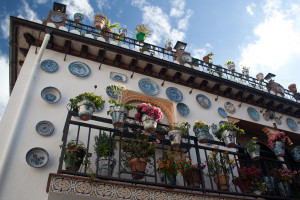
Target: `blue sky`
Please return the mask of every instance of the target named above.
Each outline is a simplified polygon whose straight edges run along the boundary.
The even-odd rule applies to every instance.
[[[119,23],[129,31],[128,36],[134,37],[134,29],[139,24],[148,24],[152,30],[152,35],[145,41],[156,45],[163,46],[165,40],[169,38],[174,43],[178,40],[188,43],[187,49],[194,57],[201,58],[209,52],[214,52],[213,63],[223,65],[230,58],[237,64],[237,71],[241,72],[240,65],[250,66],[250,75],[254,76],[261,71],[265,76],[269,71],[277,75],[275,81],[287,88],[290,83],[295,83],[300,88],[300,17],[300,0],[62,0],[57,1],[67,5],[68,18],[73,19],[74,13],[82,11],[85,15],[84,24],[93,25],[93,19],[95,14],[100,11],[110,18],[113,23]],[[9,27],[9,15],[18,16],[31,20],[46,18],[53,5],[53,0],[37,0],[33,1],[25,0],[2,0],[0,4],[2,10],[0,17],[0,119],[4,111],[8,98],[8,81]]]

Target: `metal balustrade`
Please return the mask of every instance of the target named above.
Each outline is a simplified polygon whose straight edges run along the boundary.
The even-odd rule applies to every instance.
[[[289,189],[293,192],[290,197],[281,196],[278,187],[278,181],[274,178],[274,186],[273,191],[270,187],[266,193],[260,195],[253,193],[256,189],[251,187],[251,193],[245,193],[249,189],[241,183],[241,190],[237,185],[233,183],[234,176],[238,177],[237,169],[254,165],[262,171],[261,177],[273,177],[272,173],[275,168],[279,168],[285,166],[293,170],[300,169],[300,164],[291,163],[287,161],[279,161],[272,152],[261,149],[261,159],[254,162],[246,152],[244,147],[238,146],[235,148],[226,149],[223,142],[208,140],[209,145],[203,145],[197,142],[197,138],[189,134],[183,137],[179,152],[182,152],[193,160],[194,165],[206,164],[209,154],[215,150],[215,146],[219,145],[219,157],[225,156],[229,159],[234,159],[234,163],[237,167],[229,167],[229,179],[225,179],[229,190],[222,190],[221,184],[216,185],[208,166],[203,170],[199,170],[201,179],[201,183],[199,187],[194,186],[196,181],[192,180],[194,185],[189,187],[185,181],[185,177],[180,174],[176,175],[176,185],[168,185],[165,178],[164,182],[161,181],[161,177],[157,170],[158,165],[156,160],[164,156],[167,149],[173,150],[168,139],[164,137],[159,137],[157,134],[164,136],[168,133],[162,129],[158,129],[154,135],[150,136],[150,142],[154,142],[157,138],[161,142],[156,145],[155,152],[148,163],[145,173],[132,173],[129,168],[124,165],[124,155],[121,149],[122,143],[119,141],[129,140],[133,138],[137,130],[143,129],[137,121],[132,118],[128,118],[124,127],[126,127],[119,130],[113,128],[111,119],[93,116],[91,120],[86,122],[76,119],[77,113],[71,111],[68,114],[63,132],[61,156],[59,162],[58,173],[89,177],[94,172],[94,178],[150,186],[156,186],[164,188],[171,188],[180,190],[197,191],[208,193],[214,193],[232,195],[242,197],[259,197],[267,199],[296,199],[300,198],[299,188],[294,184],[289,185]],[[108,173],[103,175],[99,174],[99,166],[97,154],[93,148],[94,144],[94,137],[97,136],[100,143],[103,132],[105,132],[111,137],[115,139],[117,147],[115,151],[116,165],[112,174]],[[77,143],[81,140],[87,148],[84,161],[89,160],[90,164],[88,168],[82,166],[77,172],[74,167],[66,171],[64,161],[67,143],[73,139]],[[216,179],[220,180],[222,171],[217,171]],[[142,176],[142,179],[133,179],[131,175],[138,176]],[[108,167],[114,161],[108,159]],[[94,156],[88,157],[89,152]],[[112,147],[111,138],[110,140],[110,148]],[[160,126],[166,126],[161,123]]]

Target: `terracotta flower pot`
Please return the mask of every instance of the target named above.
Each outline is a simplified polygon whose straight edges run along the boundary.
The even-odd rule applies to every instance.
[[[239,180],[235,182],[238,187],[239,187],[241,191],[246,193],[250,193],[252,192],[251,187],[251,179],[246,179],[244,180]]]
[[[200,173],[199,169],[197,169],[193,168],[195,169],[185,171],[184,173],[186,184],[187,182],[188,187],[200,187],[201,181]]]
[[[292,93],[296,93],[297,91],[296,84],[290,84],[288,87],[288,88]]]
[[[264,78],[264,77],[263,73],[258,73],[256,76],[256,78],[259,80],[257,81],[263,82]]]
[[[205,64],[209,64],[209,57],[208,56],[204,56],[203,59],[203,60]]]
[[[94,19],[94,23],[95,29],[99,30],[103,29],[102,28],[105,24],[106,19],[103,17],[95,17]]]
[[[218,189],[224,190],[228,190],[230,188],[228,187],[229,181],[229,176],[222,173],[219,174],[219,179],[217,175],[214,176],[214,181],[217,186]],[[220,184],[219,182],[220,179]]]
[[[105,41],[109,41],[109,40],[112,36],[112,34],[108,34],[112,32],[111,29],[107,28],[103,28],[102,30],[106,32],[103,32],[103,39],[104,37]]]
[[[130,167],[132,172],[136,174],[132,174],[133,179],[142,179],[144,177],[145,171],[147,165],[147,161],[145,159],[141,158],[134,158],[130,160],[128,164]]]

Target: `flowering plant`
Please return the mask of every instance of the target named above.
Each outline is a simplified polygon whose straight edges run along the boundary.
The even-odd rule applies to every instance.
[[[268,146],[272,147],[273,145],[274,147],[275,141],[282,141],[282,142],[290,145],[294,145],[293,144],[291,140],[288,136],[286,136],[284,132],[279,132],[277,133],[271,137],[269,138],[268,142]]]
[[[195,169],[199,169],[199,167],[195,165],[192,164],[193,160],[189,158],[189,156],[184,153],[179,153],[179,157],[177,161],[178,170],[176,170],[180,173],[183,173],[189,170]],[[200,163],[200,169],[203,170],[206,166],[205,164]]]
[[[215,150],[209,153],[208,158],[206,161],[208,168],[209,172],[210,171],[210,175],[215,176],[216,175],[223,173],[226,174],[230,174],[233,169],[236,165],[234,162],[235,159],[234,158],[230,159],[227,152],[226,151],[221,153],[218,149],[215,149]],[[208,175],[209,175],[209,174],[205,174]]]
[[[285,182],[292,183],[292,180],[295,179],[296,174],[297,176],[297,171],[293,171],[283,167],[284,168],[280,169],[275,168],[274,170],[274,174],[276,177],[278,182]]]
[[[148,25],[142,24],[141,25],[139,24],[136,28],[135,30],[138,32],[140,32],[144,33],[146,37],[150,35],[151,33],[150,27],[146,26]]]
[[[243,66],[241,65],[242,66],[242,70],[249,70],[250,67]]]
[[[193,129],[198,128],[202,128],[200,127],[206,126],[210,127],[211,126],[206,123],[201,121],[197,121],[196,119],[195,125],[194,123]]]
[[[253,152],[254,151],[254,147],[257,143],[257,137],[253,137],[249,142],[247,148],[248,152]]]
[[[221,126],[216,133],[216,136],[218,139],[223,141],[222,134],[222,132],[226,130],[231,131],[237,132],[236,133],[237,136],[244,134],[245,134],[244,130],[239,128],[238,126],[233,123],[225,122],[227,123],[222,124]]]
[[[227,66],[232,63],[235,63],[231,60],[227,60],[225,64],[223,65]]]
[[[134,118],[140,122],[142,122],[142,117],[143,115],[154,116],[154,119],[158,121],[158,122],[163,118],[163,114],[160,109],[160,108],[150,105],[152,104],[142,103],[137,106],[137,113]]]
[[[250,179],[252,181],[258,181],[259,177],[260,179],[261,170],[255,166],[254,165],[248,168],[246,167],[241,168],[243,169],[238,169],[239,177],[235,178],[235,180],[243,180]]]
[[[186,135],[190,127],[190,124],[188,122],[180,121],[182,122],[177,122],[170,125],[167,129],[167,131],[177,130],[181,131],[183,135]]]

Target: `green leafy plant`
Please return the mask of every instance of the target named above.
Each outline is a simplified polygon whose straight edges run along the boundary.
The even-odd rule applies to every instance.
[[[253,152],[254,151],[254,147],[257,143],[257,137],[253,137],[249,142],[247,148],[248,152]]]
[[[95,142],[94,149],[96,153],[99,158],[102,157],[107,158],[110,156],[114,156],[114,152],[116,148],[116,142],[114,138],[109,136],[110,135],[105,132],[104,132],[100,135],[100,139],[99,136],[95,136]]]
[[[95,15],[95,19],[97,17],[107,18],[106,17],[103,13],[99,12]]]
[[[204,126],[208,126],[209,127],[211,126],[206,123],[201,121],[198,121],[196,120],[194,125],[193,128],[194,129],[198,128],[199,129],[203,127]]]
[[[218,124],[220,127],[216,133],[216,136],[218,139],[223,141],[222,134],[222,132],[228,130],[228,131],[232,131],[236,132],[237,137],[238,136],[244,134],[245,134],[244,130],[239,128],[238,126],[233,123],[225,122],[227,123],[225,123],[221,125]]]
[[[227,66],[232,63],[235,63],[231,60],[227,60],[224,65]]]
[[[106,17],[106,21],[104,27],[105,28],[111,29],[115,28],[119,28],[119,24],[121,23],[111,24],[111,19],[110,19]]]
[[[151,34],[151,30],[150,27],[146,26],[148,25],[142,24],[140,26],[140,24],[135,28],[137,29],[135,29],[137,33],[141,32],[145,34],[146,38],[147,37]]]
[[[102,107],[105,102],[105,100],[102,100],[102,97],[97,95],[94,94],[96,93],[89,93],[85,92],[85,93],[80,94],[74,98],[70,99],[69,102],[70,100],[71,109],[76,112],[78,112],[78,106],[77,104],[83,100],[87,99],[88,100],[94,103],[96,109],[102,108]],[[97,85],[94,86],[94,87],[96,91]]]
[[[71,140],[71,141],[67,143],[65,151],[65,155],[64,159],[69,158],[71,158],[75,160],[75,162],[79,161],[83,160],[82,159],[86,154],[87,149],[84,145],[84,143],[80,141],[76,142],[75,140]],[[90,157],[93,155],[90,153],[89,152],[88,157]],[[62,145],[60,145],[60,148],[62,148]]]
[[[181,131],[183,135],[187,135],[188,131],[189,131],[190,125],[188,122],[180,121],[182,122],[178,122],[171,124],[168,128],[167,126],[167,130],[168,132],[173,130],[177,130]]]

